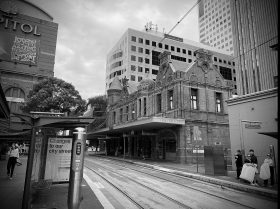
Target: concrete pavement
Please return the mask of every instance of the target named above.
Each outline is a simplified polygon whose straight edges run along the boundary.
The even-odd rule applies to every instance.
[[[96,155],[96,156],[109,158],[114,160],[123,161],[130,163],[147,167],[171,173],[182,176],[189,177],[199,180],[230,188],[238,190],[256,194],[266,196],[272,198],[278,198],[278,186],[276,183],[273,187],[253,186],[246,182],[245,181],[236,179],[236,171],[228,171],[226,176],[210,176],[204,174],[204,165],[199,165],[197,173],[197,166],[193,164],[190,165],[186,164],[181,164],[172,162],[160,161],[143,160],[135,159],[129,159],[121,157],[117,157],[100,155]],[[262,185],[262,180],[258,178],[259,185]],[[88,155],[95,155],[89,152]]]
[[[24,187],[25,175],[27,163],[27,157],[25,156],[21,157],[22,165],[15,167],[13,179],[11,180],[7,177],[6,170],[7,160],[0,160],[0,209],[21,209]],[[32,193],[31,209],[67,209],[68,183],[63,184],[52,184],[49,189],[38,190]],[[102,209],[103,207],[85,180],[83,178],[82,185],[82,193],[83,199],[80,205],[80,209],[91,209],[93,208],[98,209]]]
[[[189,165],[163,161],[140,160],[132,159],[125,159],[118,157],[106,157],[115,160],[122,161],[155,169],[200,180],[230,188],[266,196],[273,198],[278,198],[278,189],[277,185],[271,188],[267,188],[252,186],[236,179],[235,176],[235,172],[228,172],[228,176],[208,176],[203,174],[205,168],[200,164],[198,174],[196,171],[196,165]],[[0,160],[0,195],[1,209],[20,209],[21,207],[24,187],[25,176],[27,161],[27,157],[22,157],[22,166],[16,166],[15,169],[13,179],[11,180],[7,177],[6,170],[7,160]],[[53,184],[49,189],[39,190],[34,193],[33,194],[32,208],[39,209],[48,208],[57,209],[55,208],[66,209],[67,207],[68,184]],[[85,180],[82,181],[82,193],[83,199],[80,206],[81,209],[86,209],[93,208],[98,209],[103,207],[92,190]]]

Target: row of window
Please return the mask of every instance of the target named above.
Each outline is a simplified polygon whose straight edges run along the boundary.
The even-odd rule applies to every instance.
[[[179,47],[171,46],[167,45],[169,44],[164,44],[164,49],[167,50],[175,51],[179,53],[187,54],[188,52],[188,55],[193,55],[194,53],[190,50],[183,49]],[[162,43],[158,43],[154,41],[151,42],[152,43],[151,45],[155,47],[163,48],[163,44]],[[131,36],[131,41],[136,43],[137,39],[135,36]],[[142,47],[138,47],[138,51],[139,53],[143,53],[143,49]],[[143,40],[143,38],[138,38],[138,44],[139,43],[144,43]],[[145,42],[145,44],[149,46],[150,45],[150,40],[146,39]],[[132,45],[131,48],[132,51],[136,51],[136,46]]]
[[[109,59],[109,61],[122,57],[123,53],[121,51],[116,53],[115,53],[112,55],[111,56]]]
[[[157,75],[158,74],[158,70],[154,69],[152,69],[152,73],[153,75]],[[138,72],[142,73],[143,71],[143,67],[142,66],[138,66],[137,69],[138,67]],[[131,71],[136,71],[136,67],[135,65],[131,65]],[[149,68],[145,68],[145,73],[150,73],[150,69]]]
[[[203,38],[207,33],[208,37],[211,37],[219,33],[220,32],[222,33],[219,35],[217,35],[217,39],[221,34],[221,37],[224,35],[226,35],[231,32],[231,28],[230,26],[227,30],[226,28],[232,24],[230,22],[230,24],[222,26],[218,24],[216,25],[213,24],[213,27],[209,28],[209,30],[206,26],[206,29],[204,28],[203,27],[200,33],[200,38]],[[212,32],[213,30],[213,34],[211,34]],[[223,32],[224,30],[224,34]]]
[[[217,62],[227,64],[227,63],[229,64],[227,65],[231,65],[235,66],[235,62],[228,61],[228,62],[226,60],[223,60],[219,58],[218,60],[218,58],[214,56],[214,61]]]
[[[124,61],[118,61],[116,62],[111,64],[110,66],[110,70],[117,67],[122,66],[123,62]]]
[[[191,88],[190,101],[192,110],[199,110],[199,90],[194,88]],[[143,97],[145,98],[139,98],[137,102],[138,104],[138,115],[139,117],[148,115],[147,114],[147,98]],[[222,97],[222,93],[218,92],[215,92],[215,110],[218,114],[219,113],[223,112],[223,107],[222,103],[223,99]],[[174,91],[170,89],[167,93],[167,106],[168,110],[170,110],[174,109],[174,100],[173,102],[174,95]],[[120,118],[120,122],[128,121],[129,120],[129,106],[127,106],[123,108],[120,108]],[[161,114],[162,110],[162,94],[157,94],[156,97],[156,112]],[[135,120],[135,103],[130,106],[131,108],[131,118]],[[113,114],[113,121],[115,125],[116,123],[116,111],[114,111]],[[143,104],[143,108],[142,110],[142,106]],[[125,108],[125,112],[124,114],[124,110]]]
[[[172,55],[171,54],[171,59],[180,61],[185,62],[187,61],[187,59],[183,57]],[[146,64],[150,64],[150,59],[148,58],[138,57],[138,59],[137,59],[139,63],[143,63],[144,59]],[[154,56],[152,60],[153,60],[152,64],[155,65],[159,66],[159,58],[155,56]],[[136,57],[135,55],[131,55],[131,61],[136,61]],[[192,61],[192,59],[188,59],[188,63],[191,63]]]
[[[213,36],[214,36],[213,40],[216,40],[214,35],[217,33],[221,32],[221,38],[223,34],[224,29],[225,31],[225,36],[229,31],[229,34],[232,30],[230,26],[231,26],[231,23],[226,24],[222,26],[222,23],[219,24],[221,25],[217,24],[216,27],[214,24],[213,28],[209,28],[209,29],[204,32],[206,33],[202,32],[200,35],[200,38],[202,38],[208,34],[210,33],[210,35],[205,38],[209,37],[213,37],[212,36],[211,32],[213,31]],[[217,40],[218,38],[219,40],[220,35],[217,35]],[[228,30],[227,32],[227,28],[228,26]]]
[[[155,65],[159,66],[159,60],[158,56],[160,53],[161,52],[153,51],[152,52],[152,57],[153,59],[152,64]],[[172,55],[171,54],[171,59],[177,60],[181,61],[186,62],[186,58],[178,56]],[[136,61],[136,57],[135,55],[131,55],[131,61]],[[136,46],[131,45],[131,50],[135,52],[136,50]],[[150,62],[149,58],[145,58],[145,62],[146,64],[150,64]],[[143,53],[143,48],[139,47],[138,48],[138,52]],[[149,55],[150,54],[150,50],[149,49],[145,49],[145,53]],[[138,62],[143,62],[143,58],[142,57],[138,57]],[[191,63],[192,61],[192,59],[188,59],[188,63]],[[189,55],[192,55],[192,51],[189,50]],[[217,61],[217,57],[214,57],[214,61]],[[222,61],[223,60],[219,59],[219,62],[222,63]],[[228,60],[228,64],[231,65],[231,62],[229,61]],[[224,61],[225,65],[227,63],[225,59]],[[236,65],[232,61],[233,66]],[[195,57],[195,52],[194,55]],[[132,37],[134,37],[133,35]]]

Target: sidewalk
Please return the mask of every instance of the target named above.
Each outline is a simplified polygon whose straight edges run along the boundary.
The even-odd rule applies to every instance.
[[[114,160],[123,161],[130,163],[147,167],[163,171],[179,175],[192,178],[203,181],[230,188],[242,191],[248,192],[265,196],[272,198],[278,198],[278,186],[277,184],[272,187],[253,186],[245,182],[246,181],[236,179],[236,171],[228,171],[228,176],[210,176],[204,174],[204,166],[199,164],[198,173],[197,172],[197,166],[193,164],[190,165],[186,164],[181,164],[173,162],[159,161],[144,160],[134,159],[124,159],[123,157],[119,157],[99,155],[94,156],[109,158]],[[262,184],[262,180],[258,179],[259,184]],[[94,154],[89,154],[89,156]]]
[[[14,172],[12,181],[9,179],[7,175],[7,160],[0,160],[0,199],[1,209],[20,209],[21,207],[23,194],[24,186],[25,175],[27,158],[25,156],[22,160],[23,165],[19,166],[15,166]]]
[[[13,179],[11,180],[7,177],[6,170],[7,160],[1,160],[0,163],[0,209],[21,209],[24,187],[25,175],[27,163],[27,157],[21,157],[22,165],[15,167]],[[31,207],[33,209],[67,209],[68,184],[53,184],[49,189],[39,190],[33,195],[33,199]],[[82,185],[82,193],[83,199],[80,205],[80,209],[89,209],[93,208],[98,209],[103,209],[103,207],[89,186],[83,178]]]

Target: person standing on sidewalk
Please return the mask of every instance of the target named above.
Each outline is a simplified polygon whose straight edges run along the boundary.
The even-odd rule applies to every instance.
[[[252,149],[249,150],[249,151],[251,163],[256,167],[256,173],[258,173],[258,162],[257,158],[254,154],[254,150]],[[259,185],[256,183],[258,183],[256,179],[256,175],[255,175],[252,185],[257,185],[255,186]]]
[[[264,163],[267,163],[269,165],[270,175],[271,186],[275,185],[274,184],[274,168],[273,161],[271,155],[272,154],[267,154],[267,157],[264,161]],[[266,180],[264,180],[264,185],[267,186],[268,184],[268,179]]]
[[[243,164],[241,152],[240,150],[237,150],[237,154],[236,152],[235,156],[236,170],[237,174],[237,179],[240,179],[240,175],[242,170]]]
[[[13,143],[11,148],[10,149],[8,153],[9,157],[7,165],[7,174],[10,179],[12,179],[13,174],[15,165],[16,165],[17,161],[17,160],[19,157],[19,152],[18,148],[15,143]]]

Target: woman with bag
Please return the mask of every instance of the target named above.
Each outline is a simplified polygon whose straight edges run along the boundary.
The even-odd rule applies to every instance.
[[[270,178],[271,182],[271,186],[275,185],[274,184],[274,174],[273,161],[271,157],[271,154],[267,154],[267,158],[264,161],[264,162],[261,167],[260,174],[260,178],[264,180],[264,186],[267,187],[268,185],[268,181]]]
[[[16,165],[17,161],[19,158],[19,152],[18,148],[15,143],[13,143],[11,148],[10,149],[8,153],[9,157],[7,167],[7,174],[10,179],[12,179],[13,174],[15,165]]]

